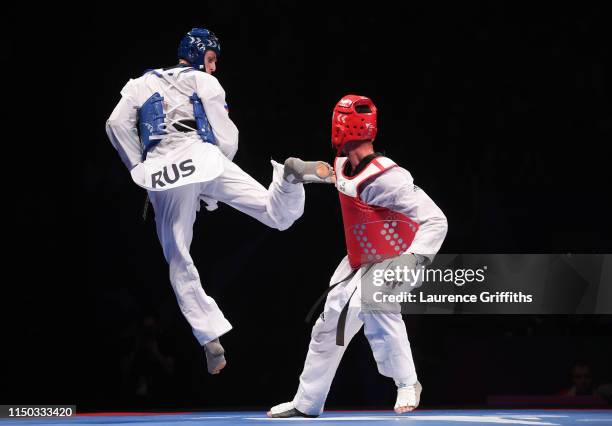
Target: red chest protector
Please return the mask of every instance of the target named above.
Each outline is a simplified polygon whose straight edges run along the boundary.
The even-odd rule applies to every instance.
[[[364,264],[380,261],[384,259],[398,256],[409,248],[419,227],[417,223],[401,213],[393,211],[388,208],[365,204],[359,197],[362,184],[389,169],[397,166],[393,161],[385,157],[378,157],[371,161],[360,173],[353,177],[347,177],[343,173],[347,157],[336,157],[334,167],[336,174],[336,187],[339,192],[349,264],[354,270]]]

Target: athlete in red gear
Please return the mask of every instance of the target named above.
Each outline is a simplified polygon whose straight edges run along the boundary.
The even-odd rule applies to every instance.
[[[395,411],[402,414],[418,407],[422,387],[418,381],[405,326],[399,310],[367,312],[361,304],[361,281],[372,267],[392,268],[396,262],[413,267],[430,263],[440,248],[447,231],[446,217],[425,192],[414,184],[411,174],[388,158],[375,152],[373,144],[377,131],[377,109],[368,97],[347,94],[335,106],[332,121],[332,144],[338,150],[335,162],[336,181],[342,212],[347,253],[330,280],[331,290],[328,294],[323,313],[313,328],[309,349],[297,392],[293,400],[273,407],[267,414],[271,417],[315,417],[321,414],[334,376],[348,343],[363,325],[380,373],[395,380],[398,390]]]

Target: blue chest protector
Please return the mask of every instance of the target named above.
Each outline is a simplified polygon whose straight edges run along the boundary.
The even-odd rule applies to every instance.
[[[163,109],[163,98],[160,94],[156,92],[143,104],[139,110],[139,133],[144,149],[143,148],[142,160],[144,161],[148,152],[161,141],[162,136],[167,134],[165,120],[165,115]],[[200,99],[195,92],[189,99],[193,106],[197,134],[205,142],[216,145],[216,140],[202,103]]]
[[[139,116],[139,134],[143,145],[142,162],[146,159],[147,154],[155,145],[159,143],[162,137],[167,134],[165,127],[165,116],[163,109],[163,98],[157,91],[141,106],[138,112]]]
[[[190,101],[193,105],[194,115],[197,127],[197,133],[204,142],[207,142],[212,144],[216,144],[216,140],[213,133],[212,128],[207,117],[202,103],[200,99],[194,91],[194,94],[190,97]]]
[[[138,126],[140,138],[143,145],[142,162],[146,159],[147,153],[156,145],[160,142],[163,136],[167,134],[165,119],[167,114],[164,114],[163,103],[164,99],[157,91],[139,108],[139,122]],[[216,140],[201,100],[195,92],[189,98],[193,108],[197,134],[205,142],[216,145]],[[145,73],[151,72],[159,78],[164,78],[159,73],[154,70],[147,70]],[[190,68],[184,71],[193,70]]]

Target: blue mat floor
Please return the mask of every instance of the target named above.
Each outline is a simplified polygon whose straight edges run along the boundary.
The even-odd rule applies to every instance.
[[[17,425],[116,425],[171,426],[204,425],[208,426],[257,425],[261,426],[287,424],[319,424],[327,426],[337,425],[346,426],[361,426],[373,424],[381,426],[403,424],[416,426],[483,425],[501,424],[506,425],[570,425],[595,426],[612,425],[612,410],[419,410],[415,412],[399,416],[392,412],[374,411],[361,411],[325,412],[321,417],[314,419],[293,418],[289,419],[268,419],[263,412],[199,412],[176,414],[136,414],[82,415],[68,418],[38,419],[0,419],[0,426]]]

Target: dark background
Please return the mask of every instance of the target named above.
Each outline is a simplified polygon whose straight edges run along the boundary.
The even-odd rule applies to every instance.
[[[17,97],[17,117],[29,113],[45,125],[36,135],[35,163],[45,167],[45,174],[16,188],[7,231],[20,230],[7,263],[2,374],[0,400],[7,403],[74,403],[86,410],[157,408],[266,407],[292,399],[305,356],[311,327],[303,319],[345,252],[337,195],[331,186],[307,186],[306,214],[288,231],[276,232],[222,204],[216,212],[200,212],[191,251],[207,292],[215,298],[235,329],[223,338],[229,365],[218,377],[206,374],[204,357],[176,304],[151,216],[145,223],[140,219],[145,192],[134,184],[108,140],[103,127],[125,83],[148,68],[174,65],[178,39],[193,26],[204,26],[218,34],[223,48],[216,75],[226,91],[231,116],[241,132],[236,163],[267,187],[271,177],[270,157],[280,161],[290,156],[331,161],[330,124],[332,107],[347,92],[370,96],[378,107],[379,131],[376,146],[409,171],[446,214],[450,228],[442,250],[447,253],[485,253],[610,252],[612,243],[608,146],[612,135],[610,36],[604,12],[600,8],[496,4],[394,6],[389,9],[370,5],[214,2],[153,10],[53,10],[55,18],[3,31],[4,68],[23,60],[24,44],[45,58],[46,67],[24,66],[28,94]],[[483,405],[491,394],[552,395],[570,386],[570,368],[578,361],[591,365],[595,384],[612,383],[612,319],[608,316],[409,316],[405,319],[424,392],[423,406]],[[360,332],[349,348],[333,385],[327,406],[392,406],[395,391],[391,381],[378,375],[367,342]],[[65,182],[61,190],[49,180]]]

